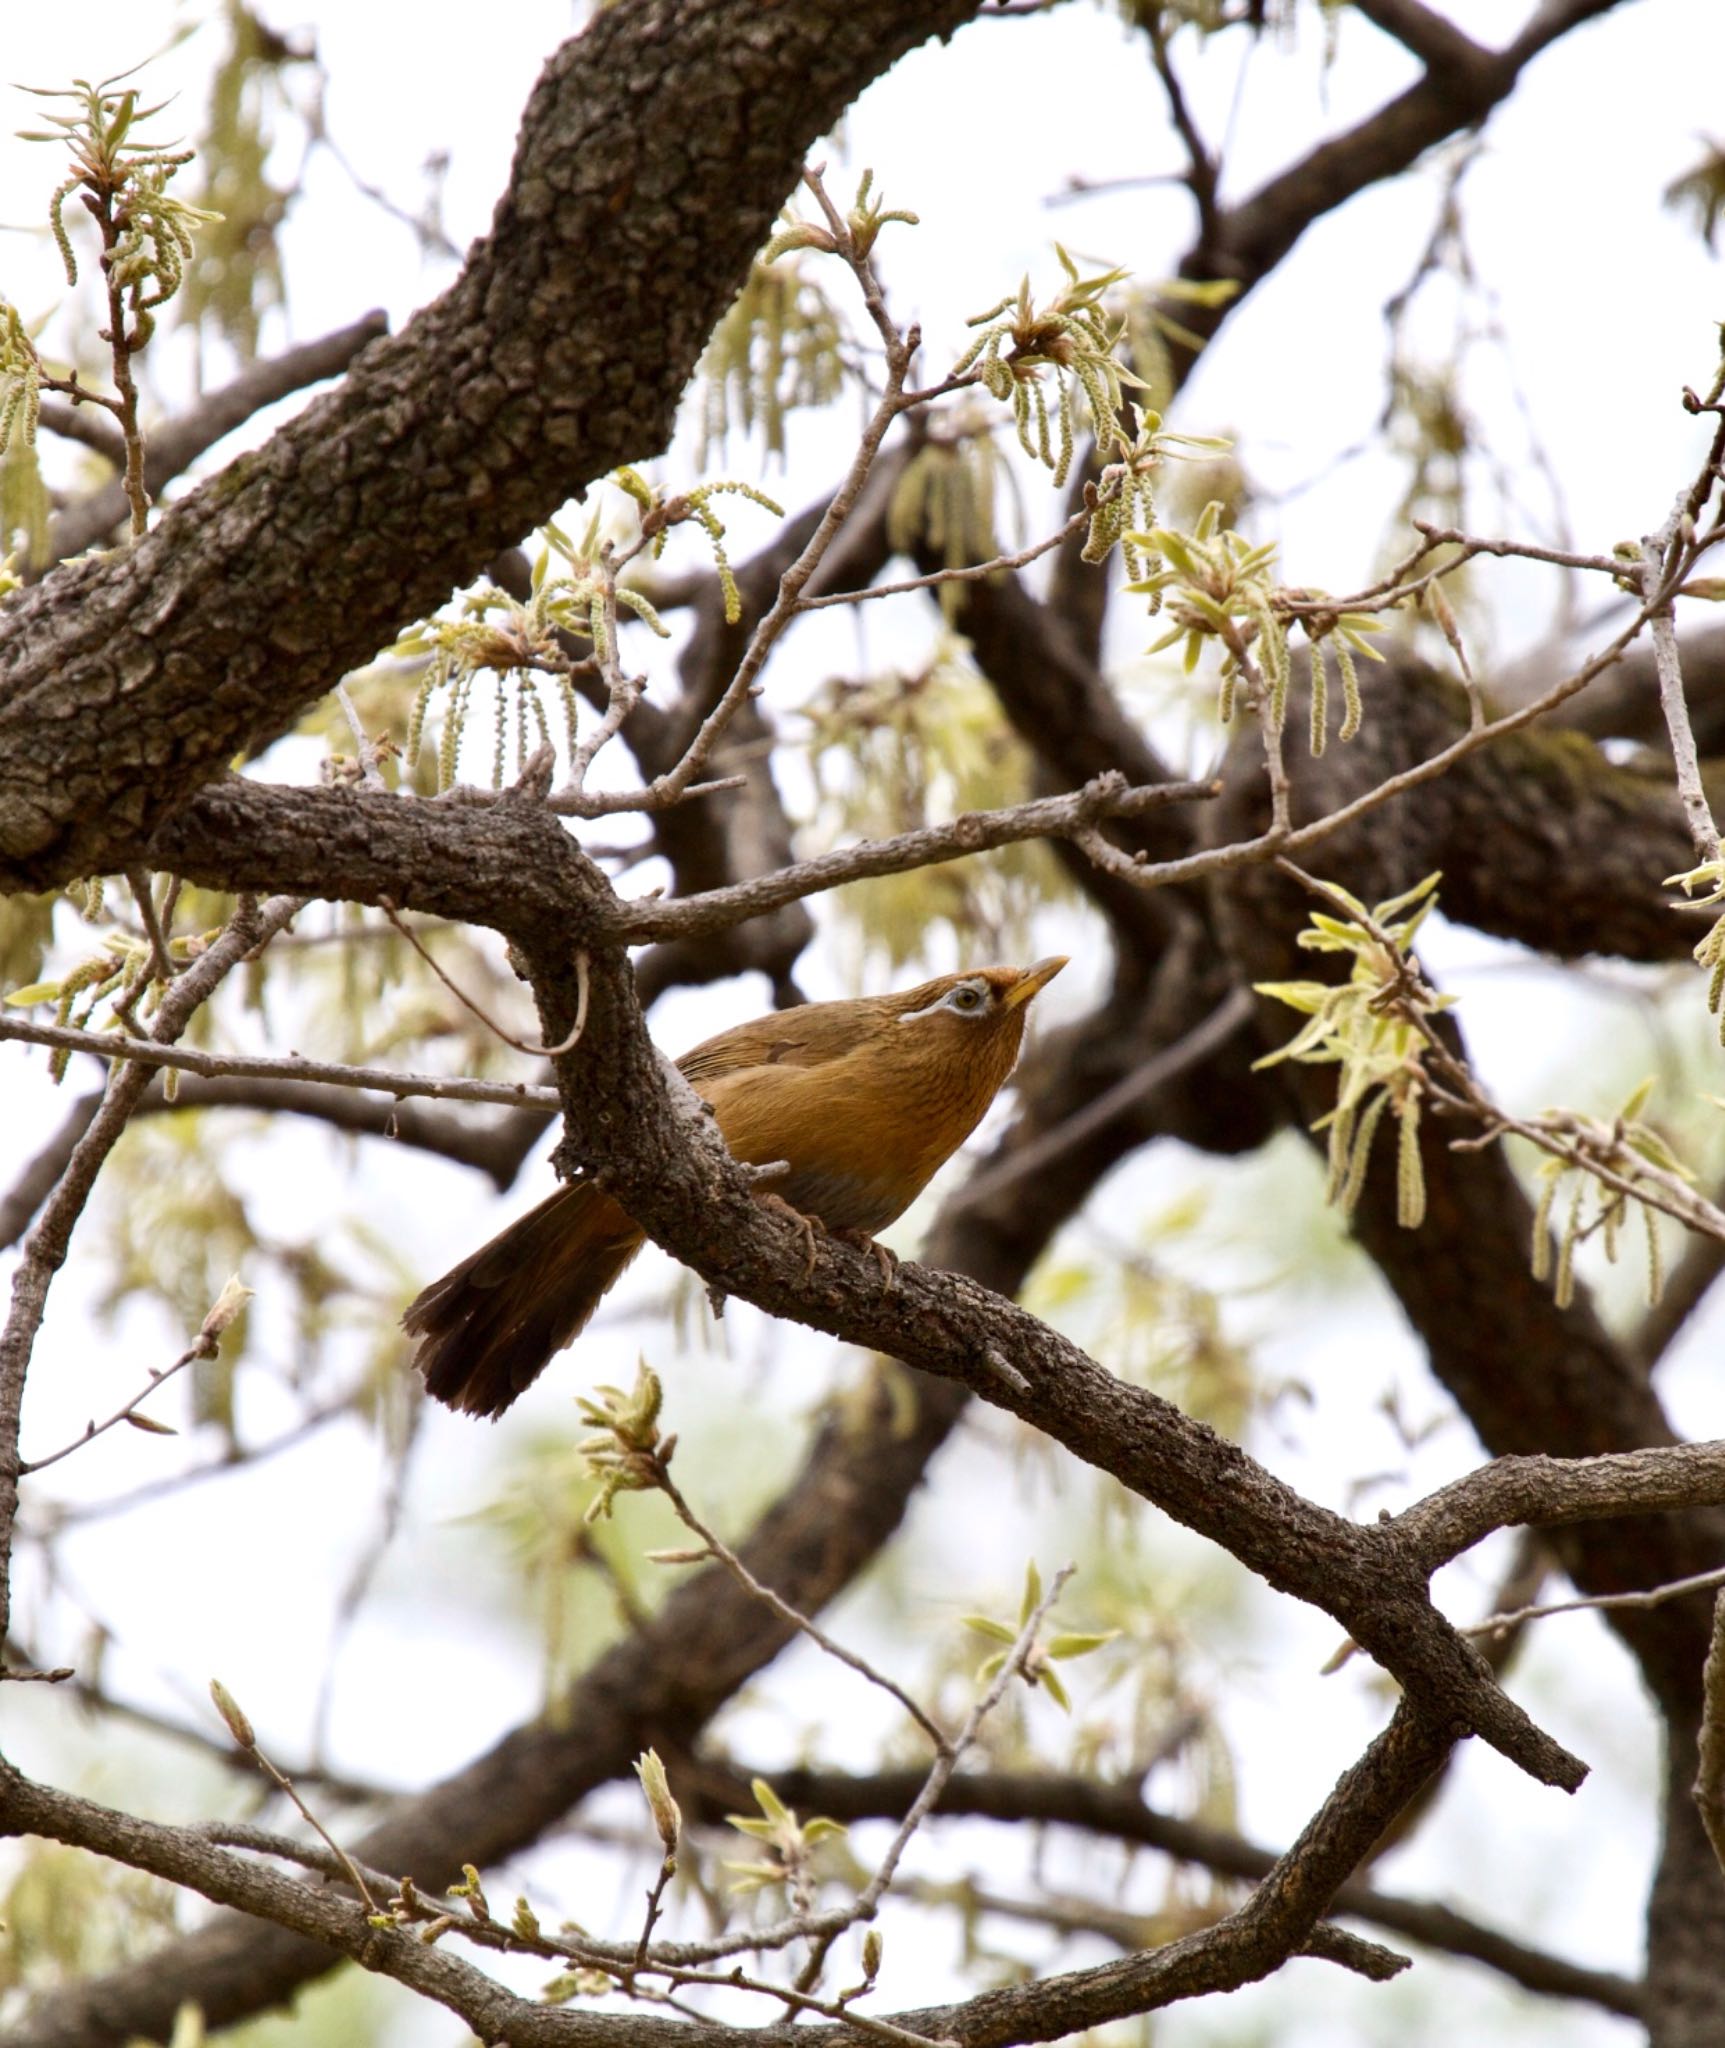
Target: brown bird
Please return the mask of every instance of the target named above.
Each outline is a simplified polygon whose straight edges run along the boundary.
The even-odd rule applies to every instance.
[[[700,1044],[678,1061],[679,1069],[710,1105],[732,1156],[745,1164],[789,1163],[770,1194],[835,1235],[865,1244],[899,1216],[978,1123],[1018,1058],[1029,1002],[1067,963],[1057,956],[1028,968],[994,967],[940,977],[895,995],[803,1005],[734,1027]],[[420,1340],[414,1361],[433,1396],[458,1411],[499,1416],[578,1333],[644,1242],[644,1233],[620,1205],[590,1179],[577,1176],[422,1292],[402,1318],[405,1330]]]

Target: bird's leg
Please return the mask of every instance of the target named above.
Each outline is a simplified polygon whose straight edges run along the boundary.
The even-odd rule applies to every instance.
[[[884,1292],[889,1292],[894,1288],[896,1271],[899,1262],[896,1254],[867,1231],[859,1228],[845,1228],[832,1231],[829,1234],[850,1246],[873,1256],[879,1268]]]
[[[804,1213],[775,1192],[757,1188],[753,1196],[758,1204],[781,1215],[798,1229],[802,1236],[806,1252],[804,1278],[812,1276],[816,1258],[816,1229],[821,1228],[820,1219]]]

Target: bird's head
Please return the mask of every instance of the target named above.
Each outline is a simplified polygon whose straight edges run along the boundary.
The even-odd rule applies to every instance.
[[[1067,956],[1054,956],[1029,967],[992,966],[940,977],[890,999],[895,1018],[894,1034],[903,1046],[947,1050],[959,1058],[986,1045],[1007,1045],[1015,1058],[1031,999],[1067,965]]]
[[[906,1026],[950,1018],[963,1027],[1000,1026],[1011,1018],[1021,1023],[1029,1001],[1068,964],[1068,956],[1053,956],[1026,968],[994,966],[941,977],[891,998],[899,1023]]]

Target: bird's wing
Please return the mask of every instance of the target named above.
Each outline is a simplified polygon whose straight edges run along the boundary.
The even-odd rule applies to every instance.
[[[821,1004],[780,1012],[734,1027],[694,1047],[676,1062],[681,1072],[695,1086],[752,1068],[771,1066],[817,1067],[844,1056],[880,1025],[866,1014],[844,1015],[850,1004]]]

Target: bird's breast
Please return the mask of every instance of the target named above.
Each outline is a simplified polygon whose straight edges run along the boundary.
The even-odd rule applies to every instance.
[[[833,1229],[877,1232],[899,1216],[975,1126],[1010,1070],[1018,1033],[1009,1044],[959,1043],[966,1057],[929,1060],[886,1056],[878,1046],[865,1048],[819,1066],[764,1065],[698,1081],[733,1156],[749,1165],[787,1160],[790,1172],[771,1184],[774,1193]]]

